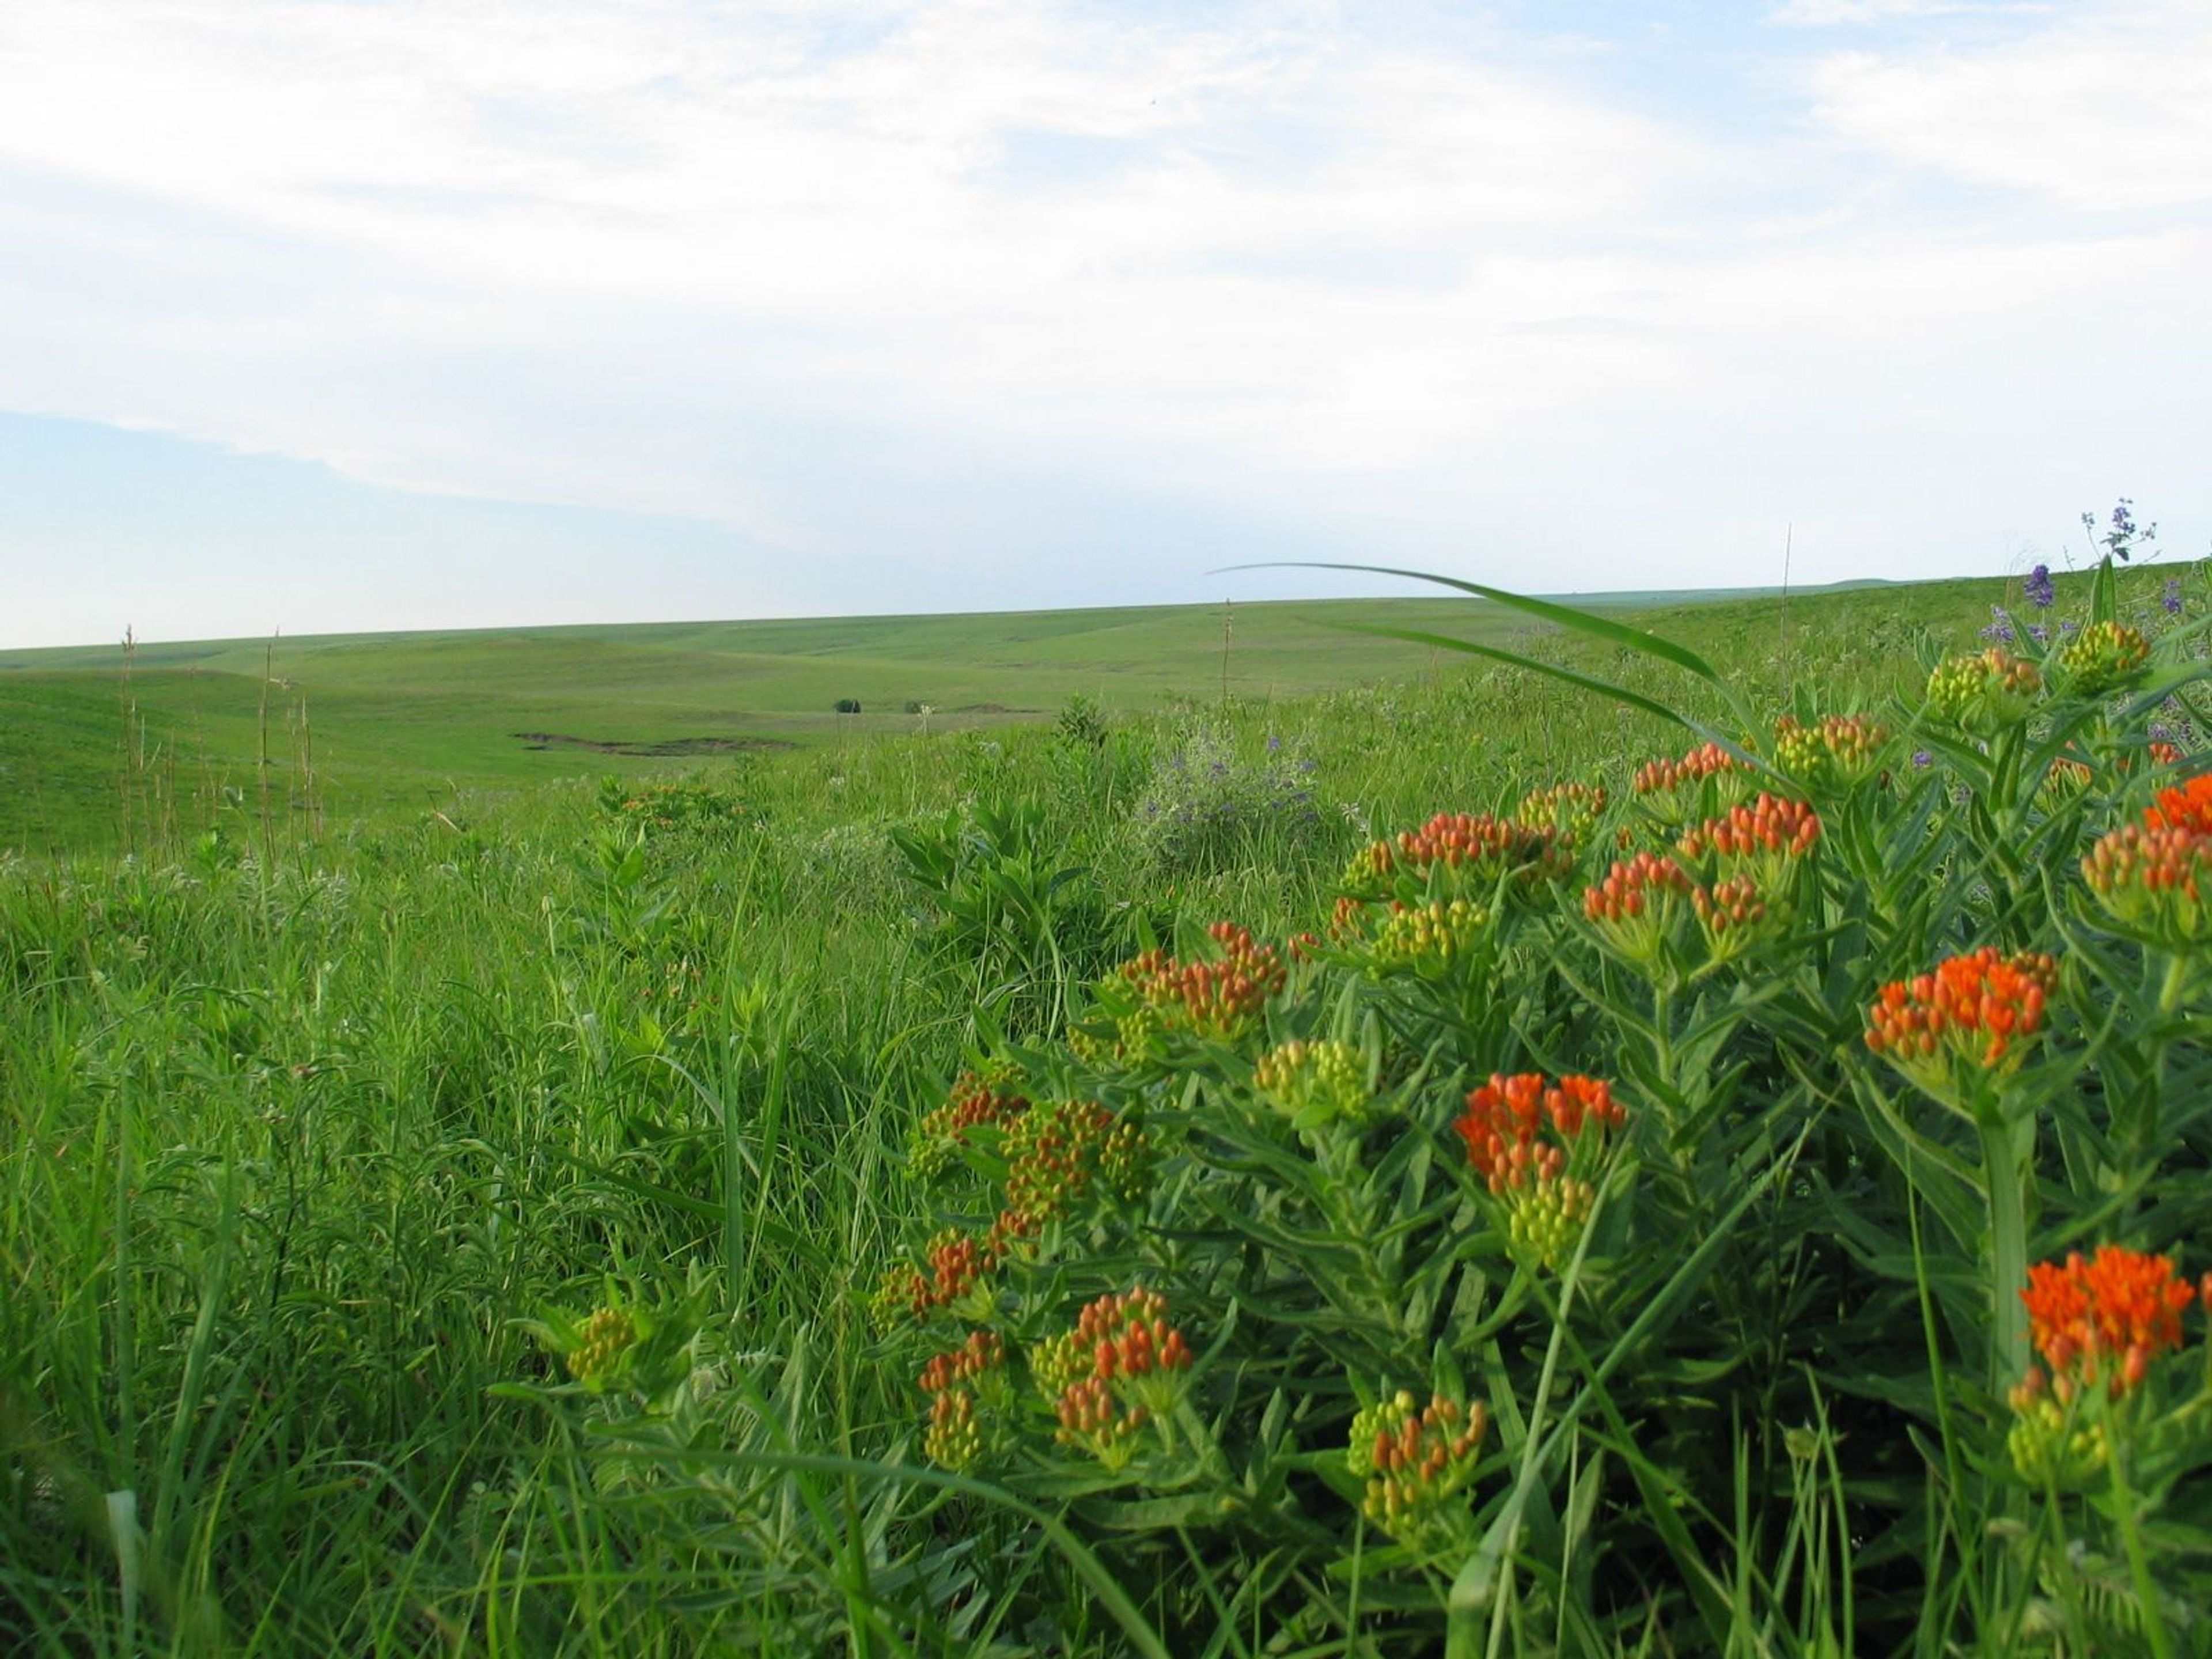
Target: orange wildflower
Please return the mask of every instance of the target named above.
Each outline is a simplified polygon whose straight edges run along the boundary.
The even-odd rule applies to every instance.
[[[2155,830],[2185,830],[2196,835],[2212,836],[2212,772],[2194,777],[2181,786],[2160,791],[2155,805],[2146,811],[2147,827]]]
[[[1523,1259],[1555,1269],[1569,1255],[1595,1200],[1595,1188],[1589,1176],[1607,1132],[1625,1123],[1625,1113],[1602,1079],[1567,1075],[1549,1085],[1541,1073],[1492,1074],[1491,1079],[1467,1097],[1468,1111],[1454,1123],[1468,1148],[1470,1164],[1505,1210],[1509,1238]]]
[[[2075,1251],[2063,1264],[2043,1262],[2030,1267],[2028,1287],[2021,1294],[2029,1313],[2032,1340],[2055,1376],[2085,1384],[2100,1382],[2115,1397],[2141,1384],[2152,1361],[2182,1342],[2181,1314],[2200,1298],[2197,1287],[2179,1278],[2170,1259],[2107,1244],[2086,1261]]]
[[[1990,946],[1969,955],[1950,957],[1932,972],[1885,986],[1867,1015],[1866,1044],[1939,1099],[1948,1099],[1956,1066],[1994,1073],[2017,1063],[2019,1046],[2042,1028],[2047,997],[2057,983],[2057,961],[2046,954],[2023,952],[2008,957]]]

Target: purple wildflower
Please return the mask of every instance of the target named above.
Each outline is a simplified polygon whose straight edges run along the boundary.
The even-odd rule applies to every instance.
[[[2166,613],[2170,616],[2180,614],[2184,607],[2180,580],[2178,576],[2166,579],[2161,598],[2161,605]]]
[[[2030,572],[2024,585],[2026,596],[2038,610],[2048,610],[2055,602],[2055,587],[2048,564],[2038,563]]]
[[[2011,618],[2001,606],[1991,605],[1991,622],[1979,631],[1979,638],[1993,643],[2008,645],[2014,641],[2015,635]]]
[[[1924,769],[1932,765],[1934,758],[1930,751],[1923,749],[1915,751],[1911,757],[1911,763],[1917,769]]]
[[[2045,624],[2030,624],[2028,631],[2031,640],[2039,646],[2047,645],[2050,638],[2050,630]]]

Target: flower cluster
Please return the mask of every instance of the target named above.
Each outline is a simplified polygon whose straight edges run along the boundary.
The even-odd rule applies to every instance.
[[[2049,610],[2056,602],[2055,585],[2048,564],[2038,562],[2028,574],[2023,583],[2023,592],[2029,601],[2037,610]]]
[[[981,1454],[982,1440],[975,1413],[975,1396],[969,1389],[950,1387],[933,1397],[924,1442],[924,1455],[941,1467],[956,1472],[971,1466]]]
[[[2060,653],[2059,665],[2067,689],[2079,696],[2099,696],[2128,682],[2148,663],[2150,644],[2141,632],[2131,626],[2108,620],[2089,623]]]
[[[1255,1068],[1254,1083],[1260,1094],[1300,1130],[1316,1129],[1334,1122],[1361,1123],[1370,1115],[1373,1103],[1365,1061],[1358,1049],[1342,1042],[1297,1040],[1282,1044],[1262,1056]]]
[[[972,1130],[987,1127],[1002,1129],[1030,1110],[1030,1102],[1015,1089],[1020,1077],[1015,1067],[1001,1062],[979,1071],[964,1071],[955,1082],[945,1101],[924,1115],[916,1127],[909,1153],[909,1170],[918,1178],[928,1180],[945,1166],[954,1147],[968,1141]]]
[[[1683,836],[1677,845],[1683,858],[1745,867],[1767,884],[1781,880],[1791,862],[1809,854],[1819,841],[1823,827],[1817,814],[1803,802],[1761,793],[1753,803],[1735,807],[1723,816],[1709,820]]]
[[[1363,1508],[1368,1517],[1402,1542],[1418,1548],[1451,1537],[1455,1516],[1464,1516],[1466,1506],[1454,1502],[1472,1483],[1488,1422],[1480,1402],[1465,1406],[1437,1392],[1424,1407],[1409,1390],[1401,1390],[1354,1416],[1346,1462],[1352,1478],[1364,1481]]]
[[[592,1394],[603,1393],[620,1377],[641,1334],[635,1317],[626,1310],[604,1305],[593,1310],[578,1328],[577,1341],[566,1355],[566,1367],[574,1379]]]
[[[1751,794],[1757,773],[1748,763],[1717,743],[1707,742],[1676,760],[1655,760],[1642,766],[1634,775],[1633,788],[1644,810],[1666,824],[1680,823],[1716,811]]]
[[[1891,733],[1887,727],[1860,715],[1827,715],[1808,726],[1787,714],[1778,720],[1775,735],[1775,756],[1778,767],[1803,787],[1825,793],[1846,793],[1880,775],[1881,754]]]
[[[1589,1177],[1602,1152],[1606,1132],[1621,1127],[1626,1115],[1604,1080],[1571,1075],[1549,1084],[1541,1073],[1496,1074],[1467,1097],[1467,1112],[1454,1123],[1468,1146],[1471,1165],[1506,1211],[1508,1237],[1522,1260],[1555,1271],[1570,1254],[1595,1201],[1595,1187]]]
[[[2081,863],[2087,885],[2118,931],[2171,950],[2179,950],[2212,941],[2212,836],[2185,829],[2129,824],[2102,837]]]
[[[2017,1066],[2024,1042],[2041,1030],[2047,998],[2056,985],[2057,965],[2053,957],[2029,951],[2007,957],[1990,946],[1948,959],[1931,972],[1885,986],[1867,1015],[1866,1044],[1937,1101],[1957,1107],[1980,1093],[1980,1082],[2002,1077]]]
[[[2154,805],[2146,811],[2147,823],[2154,829],[2185,830],[2201,836],[2212,836],[2212,772],[2191,779],[2183,786],[2160,790]]]
[[[2016,723],[2025,717],[2041,689],[2041,678],[2034,665],[1993,646],[1979,653],[1948,658],[1931,672],[1926,695],[1932,711],[1938,716],[1969,732],[1989,733]]]
[[[916,1382],[923,1393],[934,1395],[956,1385],[969,1385],[1002,1370],[1006,1355],[1003,1340],[996,1332],[988,1329],[975,1330],[959,1348],[936,1353],[924,1366]]]
[[[1609,947],[1628,962],[1655,972],[1664,965],[1679,942],[1683,917],[1690,913],[1690,896],[1697,884],[1675,859],[1644,852],[1613,864],[1605,878],[1584,893],[1584,914]]]
[[[2200,1297],[2200,1290],[2179,1278],[2170,1259],[2106,1244],[2088,1260],[2073,1252],[2063,1263],[2041,1262],[2030,1269],[2028,1287],[2021,1294],[2029,1314],[2032,1340],[2047,1370],[2034,1365],[2008,1397],[2016,1418],[2007,1443],[2015,1467],[2029,1480],[2069,1485],[2083,1481],[2105,1465],[2111,1451],[2108,1425],[2093,1406],[2096,1397],[2118,1402],[2142,1386],[2155,1359],[2183,1341],[2182,1315]]]
[[[950,1227],[933,1235],[923,1251],[927,1273],[915,1273],[902,1281],[909,1294],[910,1312],[918,1318],[937,1309],[954,1306],[977,1291],[1002,1263],[1003,1251]]]
[[[1031,1370],[1040,1389],[1054,1404],[1060,1443],[1082,1448],[1115,1472],[1125,1466],[1136,1449],[1135,1436],[1148,1422],[1158,1425],[1164,1441],[1169,1433],[1165,1425],[1182,1400],[1194,1358],[1182,1333],[1169,1322],[1164,1297],[1140,1285],[1125,1292],[1103,1295],[1084,1308],[1073,1328],[1041,1346],[1031,1356]]]
[[[1420,828],[1374,842],[1353,857],[1341,884],[1348,892],[1370,898],[1389,896],[1398,877],[1447,879],[1453,890],[1487,894],[1509,875],[1522,887],[1563,877],[1572,866],[1572,850],[1553,824],[1503,820],[1492,815],[1445,812],[1437,814]]]
[[[1065,1216],[1082,1200],[1098,1188],[1127,1201],[1140,1194],[1149,1165],[1150,1141],[1140,1125],[1093,1102],[1063,1101],[1036,1108],[1016,1122],[1006,1139],[1006,1209],[999,1228],[1016,1237],[1029,1237],[1049,1222]]]
[[[1532,791],[1516,805],[1515,821],[1529,829],[1550,830],[1571,848],[1586,845],[1592,839],[1609,798],[1604,786],[1571,781]]]
[[[1462,897],[1422,904],[1408,904],[1394,901],[1374,923],[1364,950],[1365,966],[1377,978],[1403,973],[1430,980],[1447,977],[1462,963],[1472,958],[1489,932],[1492,917],[1487,910]]]
[[[2093,542],[2104,545],[2109,553],[2126,563],[2133,554],[2157,540],[2158,524],[2153,523],[2146,528],[2139,526],[2132,516],[2132,498],[2121,497],[2110,514],[2110,528],[2100,536],[2095,514],[2085,512],[2081,519]]]
[[[1004,1342],[994,1330],[975,1330],[959,1348],[933,1354],[916,1379],[920,1389],[931,1399],[930,1419],[924,1443],[925,1454],[939,1465],[956,1471],[970,1466],[981,1454],[982,1443],[975,1412],[978,1393],[996,1395],[1003,1404],[1006,1394]]]
[[[1224,921],[1213,924],[1207,932],[1222,953],[1218,957],[1182,961],[1159,949],[1147,951],[1122,965],[1116,975],[1120,988],[1134,994],[1136,1006],[1118,1020],[1120,1047],[1127,1055],[1151,1053],[1159,1035],[1172,1031],[1202,1038],[1234,1041],[1255,1027],[1268,1000],[1284,988],[1287,975],[1278,948],[1257,944],[1246,929]]]
[[[2094,780],[2094,769],[2084,762],[2066,756],[2054,759],[2039,789],[2039,795],[2048,803],[2057,803],[2076,799],[2085,793]]]
[[[2197,1289],[2178,1277],[2170,1259],[2106,1244],[2087,1261],[2076,1251],[2063,1264],[2040,1263],[2030,1268],[2028,1288],[2021,1294],[2030,1316],[2032,1340],[2053,1373],[2070,1376],[2085,1383],[2102,1382],[2115,1395],[2140,1385],[2152,1361],[2182,1343],[2181,1316],[2197,1297]]]

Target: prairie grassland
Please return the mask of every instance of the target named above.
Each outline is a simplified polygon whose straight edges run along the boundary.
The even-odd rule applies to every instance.
[[[1044,719],[924,734],[911,716],[734,763],[592,765],[616,781],[540,781],[425,692],[426,657],[370,695],[370,641],[309,702],[332,780],[325,833],[241,787],[164,823],[122,757],[118,688],[11,668],[10,776],[66,739],[115,757],[66,823],[136,811],[135,852],[15,855],[0,866],[0,1645],[29,1654],[2202,1652],[2209,1634],[2205,1318],[2156,1265],[2207,1270],[2209,927],[2183,875],[2212,864],[2212,832],[2143,825],[2203,769],[2203,582],[2166,612],[2160,572],[2063,582],[2053,617],[2114,625],[2018,647],[2038,684],[1934,664],[1979,646],[1994,584],[1700,606],[1645,622],[1729,670],[1721,684],[1616,641],[1484,620],[1479,639],[1537,651],[1706,723],[1749,758],[1637,773],[1698,743],[1673,723],[1505,665],[1407,647],[1398,684],[1356,684],[1352,656],[1272,697],[1180,666],[1114,700],[1097,641],[1080,666],[971,668],[943,696],[1047,710]],[[621,705],[538,702],[582,658],[497,674],[473,648],[450,668],[507,726],[531,705],[585,725]],[[1985,948],[1972,1026],[1871,1049]],[[632,707],[637,734],[676,735],[684,665],[654,664]],[[810,668],[812,702],[921,684],[854,661]],[[898,650],[985,656],[933,622]],[[449,763],[457,785],[410,806],[407,791]]]

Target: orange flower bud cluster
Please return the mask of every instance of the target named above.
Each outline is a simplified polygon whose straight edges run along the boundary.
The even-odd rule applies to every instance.
[[[2212,836],[2181,827],[2142,827],[2129,823],[2100,839],[2081,865],[2085,882],[2119,931],[2171,950],[2179,950],[2212,941]],[[2154,808],[2148,816],[2155,822],[2161,816]]]
[[[1572,852],[1553,825],[1516,823],[1491,814],[1438,813],[1421,827],[1374,843],[1353,857],[1342,884],[1355,896],[1384,897],[1400,875],[1418,879],[1449,876],[1453,890],[1488,892],[1509,875],[1522,886],[1563,877],[1572,866]]]
[[[1005,1209],[999,1229],[1015,1237],[1029,1237],[1050,1221],[1062,1217],[1099,1187],[1127,1200],[1139,1195],[1148,1170],[1150,1143],[1141,1127],[1094,1102],[1064,1101],[1033,1108],[1008,1131]]]
[[[1698,783],[1737,772],[1750,770],[1740,758],[1717,743],[1706,742],[1677,760],[1657,759],[1646,763],[1634,775],[1633,787],[1638,796],[1674,792],[1686,783]]]
[[[1584,915],[1620,956],[1648,969],[1658,968],[1674,949],[1694,884],[1690,874],[1673,858],[1641,851],[1627,860],[1615,862],[1601,882],[1584,892]]]
[[[971,1383],[1003,1368],[1006,1354],[1003,1340],[995,1331],[982,1329],[973,1332],[961,1347],[933,1355],[922,1369],[917,1381],[921,1392],[934,1395],[957,1385]]]
[[[1145,1425],[1168,1418],[1180,1402],[1194,1359],[1185,1338],[1167,1319],[1166,1303],[1158,1293],[1140,1286],[1121,1293],[1108,1293],[1083,1308],[1073,1329],[1041,1346],[1032,1356],[1032,1370],[1040,1387],[1054,1400],[1060,1443],[1085,1448],[1112,1470],[1121,1468],[1136,1449],[1133,1437]]]
[[[1948,959],[1931,972],[1885,986],[1867,1015],[1866,1044],[1940,1102],[1959,1104],[1961,1073],[1999,1074],[2018,1063],[2020,1046],[2041,1030],[2048,996],[2057,984],[2057,964],[2051,956],[2029,951],[2007,957],[1990,946]]]
[[[1686,859],[1765,860],[1801,858],[1813,851],[1823,830],[1819,816],[1808,804],[1761,792],[1752,804],[1738,806],[1686,833],[1679,842],[1679,849]]]
[[[1122,1045],[1129,1053],[1140,1052],[1148,1038],[1159,1030],[1175,1030],[1205,1038],[1235,1040],[1255,1024],[1267,1000],[1284,988],[1287,974],[1277,947],[1258,945],[1246,929],[1224,921],[1213,924],[1207,932],[1222,953],[1218,957],[1182,962],[1159,949],[1146,951],[1121,966],[1116,977],[1139,999],[1134,1024],[1123,1019]]]
[[[1692,906],[1701,927],[1714,945],[1716,956],[1731,953],[1728,948],[1755,935],[1768,920],[1770,912],[1757,881],[1749,875],[1740,875],[1692,890]]]
[[[1365,1483],[1363,1506],[1367,1516],[1404,1543],[1418,1547],[1449,1539],[1455,1518],[1465,1521],[1466,1505],[1454,1501],[1471,1484],[1488,1423],[1481,1403],[1465,1406],[1438,1392],[1423,1407],[1409,1390],[1401,1390],[1354,1416],[1347,1454],[1348,1472]]]
[[[1028,1111],[1031,1103],[1013,1087],[1019,1075],[1011,1066],[999,1065],[982,1072],[965,1070],[956,1081],[945,1101],[924,1115],[916,1127],[909,1155],[909,1170],[917,1178],[927,1180],[944,1168],[954,1146],[967,1142],[971,1131],[981,1127],[1004,1127]]]
[[[1555,1270],[1570,1256],[1596,1195],[1589,1175],[1601,1155],[1606,1133],[1625,1123],[1625,1113],[1605,1081],[1582,1076],[1565,1076],[1553,1083],[1533,1073],[1496,1074],[1467,1097],[1468,1111],[1454,1123],[1468,1146],[1470,1164],[1505,1210],[1508,1237],[1522,1260]]]
[[[1633,787],[1639,808],[1649,817],[1669,827],[1693,821],[1751,796],[1757,775],[1756,770],[1718,743],[1706,742],[1676,760],[1659,759],[1647,763],[1634,775]]]
[[[917,1318],[963,1299],[984,1282],[1001,1265],[1002,1253],[955,1229],[945,1229],[933,1237],[923,1253],[928,1273],[915,1276],[911,1311]]]
[[[1775,756],[1777,767],[1805,787],[1818,791],[1844,793],[1879,775],[1881,750],[1891,735],[1886,726],[1858,715],[1827,715],[1808,726],[1786,714],[1776,722]]]

